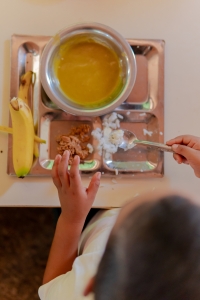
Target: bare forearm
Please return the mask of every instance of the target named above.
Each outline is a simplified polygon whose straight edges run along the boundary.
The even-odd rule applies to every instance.
[[[74,224],[64,219],[62,215],[61,215],[58,220],[55,233],[50,252],[48,260],[43,279],[43,284],[44,284],[55,278],[60,275],[65,273],[71,270],[74,261],[77,255],[77,251],[79,239],[82,229],[84,223]]]
[[[101,173],[99,172],[94,174],[87,188],[85,188],[82,184],[79,168],[80,158],[79,156],[75,156],[69,172],[68,169],[68,164],[70,153],[66,150],[61,158],[60,154],[56,156],[52,170],[52,175],[53,181],[57,189],[62,210],[62,212],[59,218],[56,229],[48,260],[43,280],[43,283],[46,283],[58,276],[71,270],[74,261],[77,255],[78,244],[85,219],[93,203],[100,184],[100,179]]]

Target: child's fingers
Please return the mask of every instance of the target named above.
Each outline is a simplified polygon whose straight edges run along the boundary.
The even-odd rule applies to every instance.
[[[57,188],[60,188],[62,186],[61,182],[59,178],[58,171],[58,166],[61,160],[61,155],[57,154],[59,155],[56,155],[53,166],[52,171],[52,178],[54,183]]]
[[[80,158],[77,154],[74,158],[73,162],[70,169],[70,187],[76,191],[81,187],[82,187],[81,177],[79,172],[79,168]]]
[[[183,164],[181,163],[188,164],[189,164],[188,160],[183,156],[179,154],[175,153],[174,152],[173,156],[175,160],[176,160],[178,164]]]
[[[166,141],[166,145],[169,145],[170,146],[174,144],[174,143],[178,143],[178,142],[175,138],[173,139],[172,139],[168,141]]]
[[[96,172],[98,173],[95,173],[91,180],[89,185],[87,189],[87,193],[89,198],[94,200],[95,198],[100,184],[101,172]]]
[[[166,142],[166,144],[172,146],[170,145],[177,144],[182,144],[183,142],[184,136],[177,136],[177,137],[170,140]],[[186,140],[186,137],[185,138]]]
[[[191,147],[189,148],[194,148],[194,144],[196,150],[200,150],[200,138],[195,136],[189,135],[180,135],[182,136],[177,136],[177,137],[170,140],[165,143],[168,145],[173,146],[175,144],[185,145]]]
[[[177,163],[179,164],[183,163],[183,160],[181,155],[174,153],[173,156]]]
[[[67,187],[68,189],[69,185],[68,168],[69,153],[70,152],[66,150],[63,155],[59,165],[58,168],[58,175],[60,179],[61,183],[64,188]]]

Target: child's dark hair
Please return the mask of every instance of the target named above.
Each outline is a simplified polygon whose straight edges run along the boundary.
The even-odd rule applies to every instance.
[[[192,203],[187,199],[177,195],[171,195],[154,202],[144,203],[139,206],[130,213],[119,229],[112,234],[109,240],[98,270],[96,277],[94,290],[95,294],[95,300],[196,300],[200,300],[200,208]]]

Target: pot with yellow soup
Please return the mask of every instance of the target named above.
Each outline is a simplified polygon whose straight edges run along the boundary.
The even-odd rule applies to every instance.
[[[48,96],[58,107],[67,112],[75,115],[84,116],[99,116],[112,111],[127,99],[134,85],[137,72],[135,56],[128,42],[117,32],[109,27],[102,24],[94,23],[86,23],[72,26],[62,30],[50,39],[43,52],[41,62],[41,80],[43,88]]]

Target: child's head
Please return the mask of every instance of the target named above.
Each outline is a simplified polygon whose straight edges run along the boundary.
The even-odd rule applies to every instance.
[[[188,199],[177,194],[171,195],[168,194],[157,198],[144,201],[140,204],[132,201],[123,208],[112,231],[94,281],[94,286],[95,300],[128,300],[132,299],[137,300],[182,300],[186,299],[195,300],[200,300],[200,208]]]

